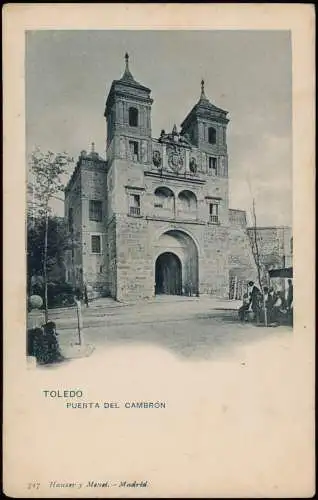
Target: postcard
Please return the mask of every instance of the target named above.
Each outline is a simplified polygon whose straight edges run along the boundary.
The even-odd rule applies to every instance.
[[[7,4],[4,9],[4,344],[4,494],[14,498],[159,498],[172,497],[247,498],[307,498],[315,494],[314,309],[314,11],[311,5],[273,4],[37,4]]]

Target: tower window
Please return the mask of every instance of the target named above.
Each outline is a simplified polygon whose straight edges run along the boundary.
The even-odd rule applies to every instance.
[[[99,235],[92,235],[91,238],[91,249],[92,253],[99,254],[101,253],[101,236]]]
[[[129,215],[135,216],[139,216],[140,214],[140,195],[136,194],[130,194],[129,197]]]
[[[130,158],[134,161],[138,161],[139,153],[139,145],[137,141],[129,141]]]
[[[137,108],[131,107],[129,109],[129,126],[133,127],[137,127],[138,125],[138,112]]]
[[[92,221],[102,222],[102,202],[98,200],[89,200],[89,219]]]
[[[211,144],[216,144],[216,129],[212,127],[209,127],[208,130],[208,142]]]
[[[210,203],[209,206],[209,214],[210,222],[214,223],[215,224],[219,224],[219,207],[217,203]]]
[[[217,158],[213,157],[209,157],[209,175],[217,175]]]

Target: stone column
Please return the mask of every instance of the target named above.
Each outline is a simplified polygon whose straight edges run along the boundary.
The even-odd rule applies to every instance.
[[[167,165],[167,159],[166,150],[166,146],[164,143],[162,146],[162,168],[165,169],[166,169]]]
[[[185,149],[185,172],[188,173],[189,171],[189,167],[190,155],[190,151],[187,149]]]

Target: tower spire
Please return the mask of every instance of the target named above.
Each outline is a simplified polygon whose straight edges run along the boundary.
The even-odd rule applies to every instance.
[[[129,73],[129,55],[126,51],[125,56],[125,62],[126,66],[125,71],[128,71]]]
[[[129,55],[126,51],[125,56],[125,69],[124,74],[122,78],[123,79],[125,79],[134,80],[134,79],[129,69]]]
[[[205,83],[203,78],[202,77],[201,84],[201,94],[200,99],[206,99],[204,87]]]

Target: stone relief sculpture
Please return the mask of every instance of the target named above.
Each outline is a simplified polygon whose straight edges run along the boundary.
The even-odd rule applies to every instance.
[[[197,163],[195,158],[193,156],[190,160],[189,165],[190,172],[194,174],[197,173]]]
[[[172,147],[168,149],[168,162],[169,168],[175,172],[175,173],[179,173],[183,167],[184,163],[183,154],[180,148],[175,147],[175,148]]]
[[[153,163],[158,169],[161,166],[162,162],[161,154],[160,151],[156,150],[154,151],[153,152]]]

